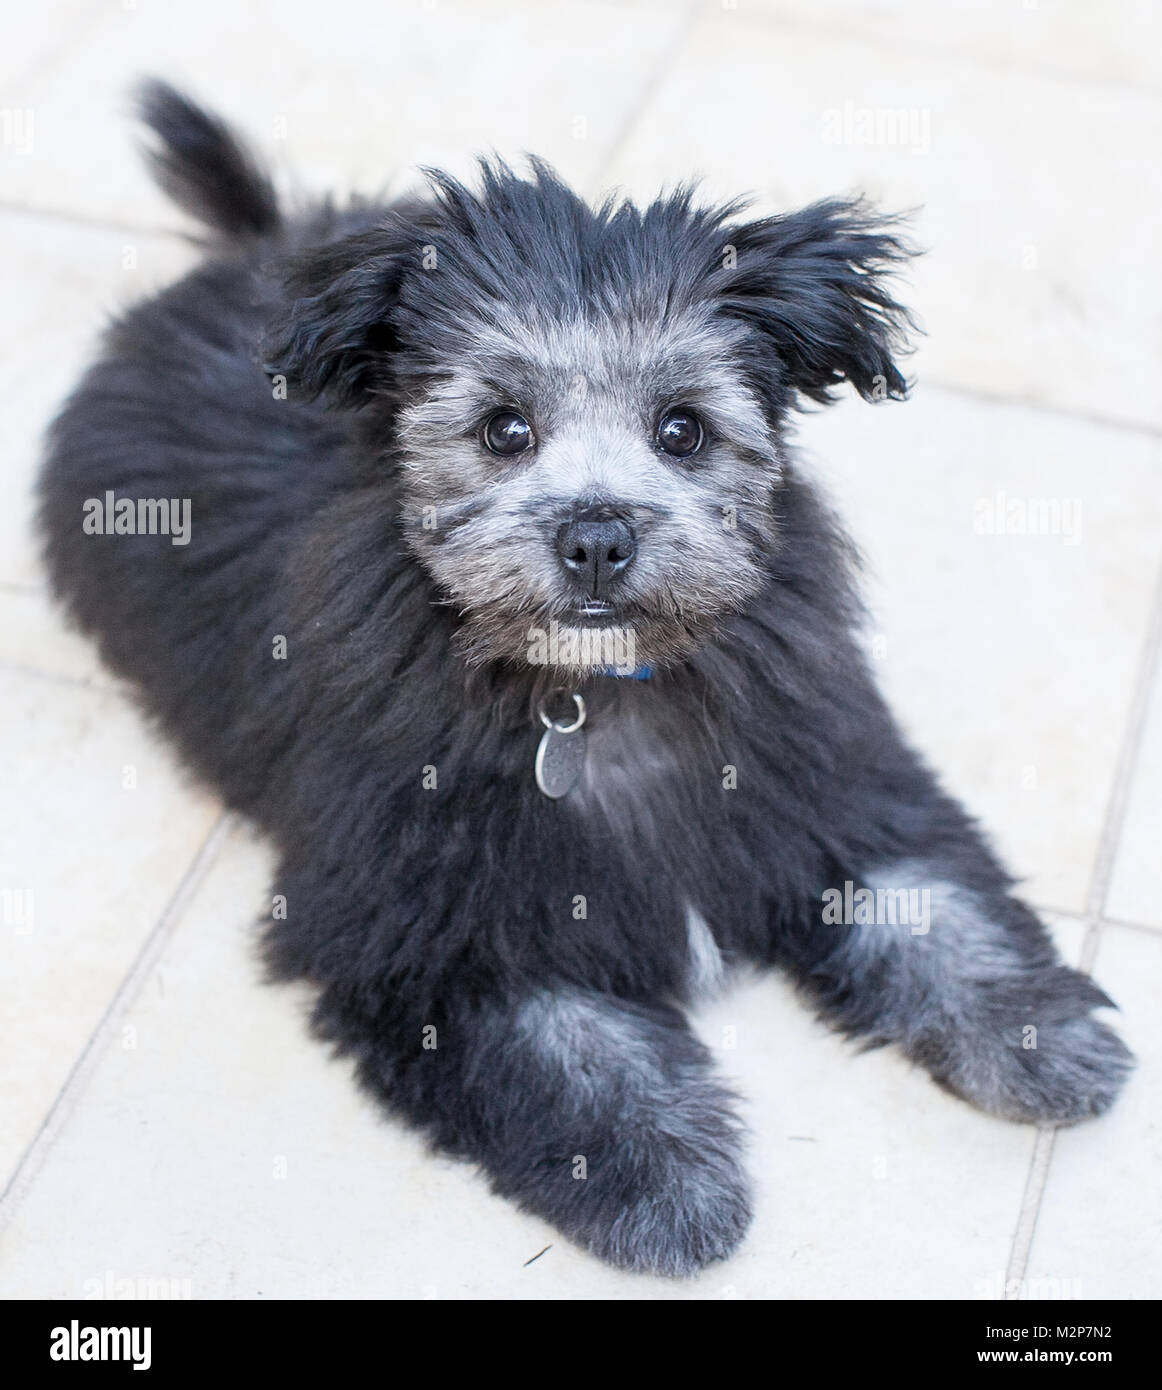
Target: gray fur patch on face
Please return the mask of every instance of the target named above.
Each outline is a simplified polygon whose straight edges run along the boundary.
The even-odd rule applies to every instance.
[[[913,902],[920,893],[930,919],[930,929],[914,935],[907,923],[873,920],[855,924],[846,943],[846,966],[857,990],[874,980],[880,1010],[872,1040],[896,1041],[949,1089],[996,1115],[1019,1121],[1069,1123],[1104,1111],[1117,1095],[1133,1061],[1126,1047],[1105,1024],[1091,1017],[1092,1009],[1108,1002],[1088,977],[1048,957],[1031,956],[1027,931],[1004,919],[1005,907],[993,911],[970,889],[937,877],[922,861],[904,861],[866,877],[867,887]]]
[[[618,583],[612,612],[583,626],[628,631],[639,663],[662,666],[681,660],[725,613],[738,609],[761,585],[776,536],[770,496],[780,472],[778,447],[733,355],[742,330],[697,307],[672,317],[634,305],[620,314],[579,313],[568,322],[493,304],[487,316],[465,325],[463,349],[423,397],[400,412],[398,432],[405,496],[402,516],[409,542],[463,618],[463,640],[470,658],[527,661],[551,623],[576,626],[579,598],[554,549],[558,529],[584,507],[604,507],[633,527],[638,553]],[[678,405],[695,411],[705,424],[706,442],[689,460],[678,460],[657,449],[655,435],[661,413]],[[489,453],[479,438],[484,422],[497,410],[514,410],[530,421],[537,446],[507,459]],[[600,657],[577,657],[577,645],[556,645],[564,664],[601,665]]]

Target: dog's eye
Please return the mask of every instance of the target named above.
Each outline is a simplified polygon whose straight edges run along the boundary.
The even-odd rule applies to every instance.
[[[530,425],[524,417],[514,412],[502,411],[492,416],[484,426],[483,437],[486,447],[495,454],[505,456],[516,455],[532,447],[534,440]]]
[[[692,455],[701,447],[703,440],[703,429],[697,416],[686,410],[671,410],[664,415],[658,425],[657,440],[659,447],[672,456],[682,458]]]

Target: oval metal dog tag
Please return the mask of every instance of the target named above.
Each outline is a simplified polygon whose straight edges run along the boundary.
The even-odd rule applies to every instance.
[[[548,798],[558,799],[566,795],[578,781],[584,768],[586,751],[585,746],[586,735],[582,729],[567,733],[551,727],[543,734],[538,747],[535,763],[535,774],[538,787]]]
[[[541,721],[546,727],[538,747],[534,767],[536,782],[542,793],[552,799],[558,799],[566,795],[576,784],[584,770],[586,751],[586,737],[583,728],[586,716],[584,701],[580,695],[574,693],[573,698],[576,708],[576,717],[572,722],[554,721],[546,713],[543,704],[538,711]]]

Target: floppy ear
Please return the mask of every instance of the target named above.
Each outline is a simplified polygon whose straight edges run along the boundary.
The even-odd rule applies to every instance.
[[[832,388],[846,380],[867,400],[904,397],[909,386],[892,357],[907,350],[907,331],[916,327],[908,311],[893,298],[888,282],[890,274],[917,252],[895,233],[891,219],[879,217],[864,201],[831,199],[813,204],[799,212],[726,228],[729,255],[724,261],[723,311],[757,328],[785,367],[785,387],[824,404],[834,399]]]
[[[265,371],[286,374],[292,385],[313,398],[325,393],[338,403],[357,407],[388,388],[390,356],[395,345],[391,319],[408,249],[414,251],[414,241],[393,227],[380,227],[350,235],[281,262],[285,298],[268,329],[263,345]]]

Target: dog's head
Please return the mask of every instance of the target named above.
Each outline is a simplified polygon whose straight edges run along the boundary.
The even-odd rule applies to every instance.
[[[867,399],[899,397],[907,386],[893,360],[909,321],[884,279],[908,251],[887,224],[858,202],[824,201],[792,215],[745,222],[737,205],[705,210],[684,189],[642,210],[623,202],[590,209],[540,164],[528,180],[486,163],[479,195],[438,174],[430,201],[397,207],[380,225],[304,254],[290,270],[286,314],[270,345],[271,364],[301,390],[364,413],[363,433],[382,445],[382,467],[400,479],[402,524],[410,547],[461,616],[460,632],[470,660],[586,666],[674,664],[766,583],[779,544],[777,502],[786,415],[804,398],[825,403],[844,380]]]

